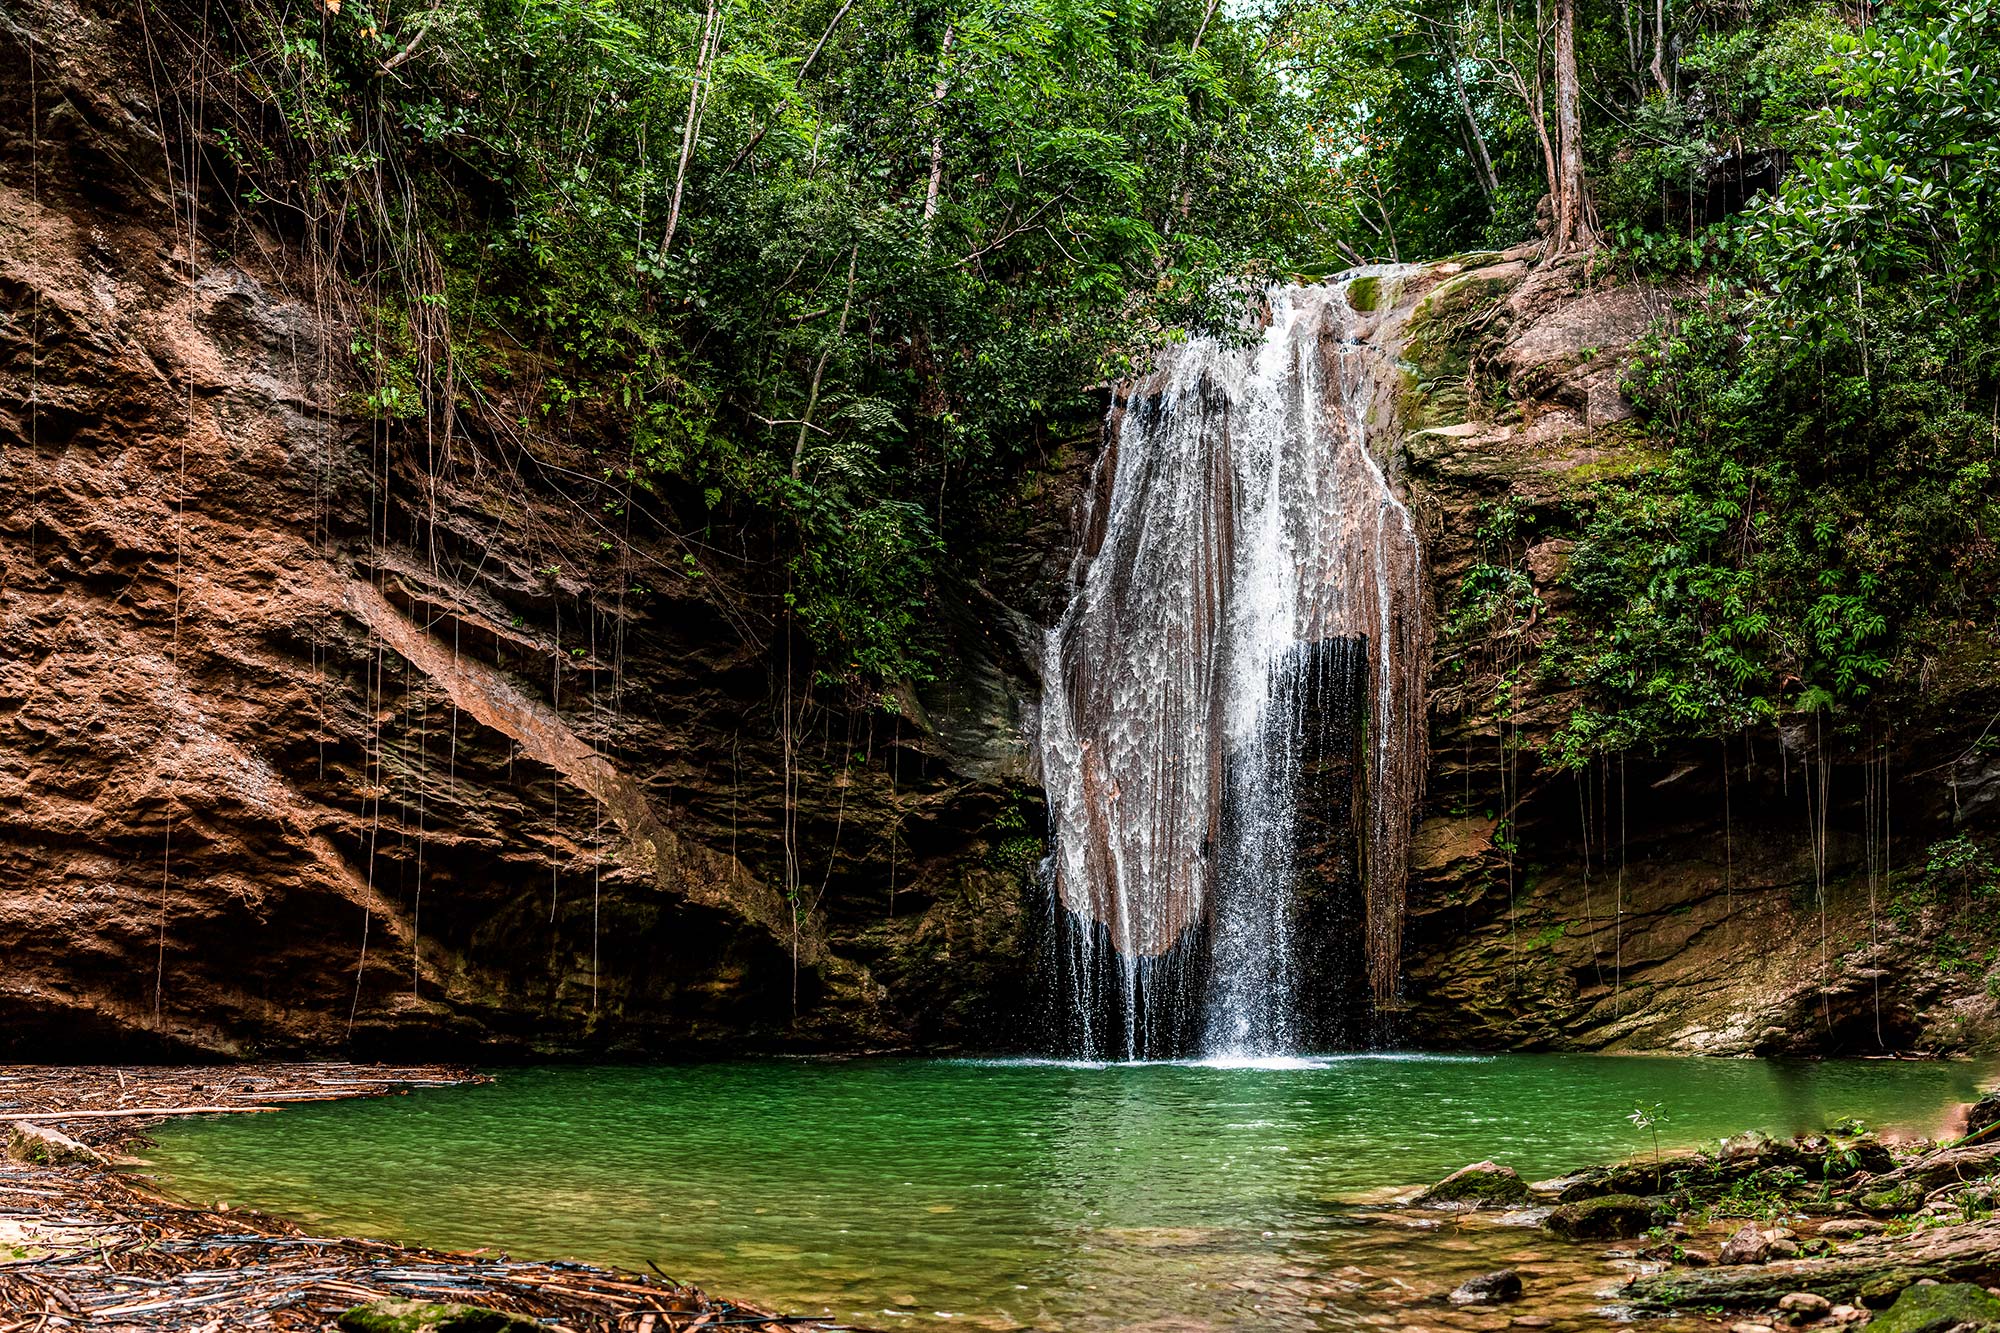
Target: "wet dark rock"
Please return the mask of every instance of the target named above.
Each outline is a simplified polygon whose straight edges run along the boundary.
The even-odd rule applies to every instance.
[[[1990,1092],[1968,1106],[1965,1115],[1965,1134],[1969,1137],[2000,1121],[2000,1092]]]
[[[1642,1235],[1654,1225],[1655,1211],[1651,1203],[1632,1195],[1609,1195],[1562,1205],[1553,1211],[1543,1224],[1551,1232],[1570,1240],[1629,1239]]]
[[[1448,1295],[1448,1301],[1454,1305],[1491,1305],[1519,1299],[1523,1293],[1523,1283],[1518,1273],[1510,1268],[1471,1277]]]
[[[1865,1325],[1869,1333],[2000,1333],[2000,1301],[1980,1287],[1966,1283],[1914,1285],[1903,1291],[1891,1307]]]
[[[1489,1160],[1469,1165],[1454,1172],[1415,1198],[1414,1205],[1424,1207],[1460,1207],[1509,1206],[1525,1202],[1529,1197],[1528,1187],[1513,1169],[1499,1165]]]

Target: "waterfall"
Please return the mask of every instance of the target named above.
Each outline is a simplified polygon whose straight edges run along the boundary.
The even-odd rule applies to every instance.
[[[1047,640],[1038,746],[1053,826],[1050,936],[1073,1049],[1097,1057],[1284,1054],[1302,1049],[1307,976],[1323,951],[1304,906],[1344,887],[1358,906],[1345,932],[1375,1003],[1391,1000],[1398,980],[1410,824],[1424,766],[1422,687],[1426,649],[1417,530],[1371,443],[1371,427],[1393,418],[1398,371],[1378,317],[1352,308],[1347,281],[1271,290],[1269,322],[1250,344],[1198,337],[1164,352],[1150,378],[1124,387],[1085,507],[1069,606]],[[1360,269],[1386,290],[1413,269]]]

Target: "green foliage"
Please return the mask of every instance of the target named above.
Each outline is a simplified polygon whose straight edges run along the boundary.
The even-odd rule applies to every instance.
[[[1988,846],[1966,834],[1958,834],[1932,843],[1925,854],[1924,879],[1925,886],[1936,894],[1962,900],[1974,895],[1989,897],[2000,892],[2000,861]]]
[[[1627,387],[1669,452],[1663,466],[1595,485],[1587,495],[1569,575],[1578,603],[1543,663],[1548,674],[1588,682],[1595,701],[1572,718],[1555,747],[1565,762],[1669,735],[1721,731],[1790,714],[1856,711],[1990,620],[2000,595],[1990,543],[2000,512],[1993,460],[2000,322],[1994,191],[2000,152],[2000,34],[1984,5],[1901,4],[1867,36],[1829,40],[1841,104],[1801,123],[1812,144],[1780,191],[1705,253],[1723,270],[1643,347]]]
[[[932,651],[926,605],[1045,421],[1090,408],[1088,387],[1130,372],[1183,329],[1232,326],[1257,275],[1295,269],[1318,256],[1313,220],[1327,188],[1305,130],[1307,109],[1266,54],[1270,20],[1184,5],[1097,6],[1059,0],[954,5],[822,0],[788,8],[693,0],[399,0],[326,12],[246,6],[234,32],[242,86],[282,126],[289,150],[268,163],[238,147],[251,202],[296,212],[360,273],[394,273],[415,372],[383,375],[376,413],[402,420],[487,388],[479,347],[521,345],[545,362],[529,421],[549,430],[609,431],[614,477],[651,487],[690,529],[715,524],[761,533],[792,620],[819,648],[822,673],[855,682],[926,674]]]

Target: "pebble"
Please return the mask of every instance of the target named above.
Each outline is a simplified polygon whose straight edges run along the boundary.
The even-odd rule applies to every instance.
[[[1730,1326],[1729,1333],[1776,1333],[1774,1326],[1762,1323],[1747,1321],[1743,1321]]]
[[[1514,1316],[1510,1322],[1511,1326],[1534,1329],[1547,1328],[1552,1326],[1553,1320],[1547,1317],[1528,1315]]]

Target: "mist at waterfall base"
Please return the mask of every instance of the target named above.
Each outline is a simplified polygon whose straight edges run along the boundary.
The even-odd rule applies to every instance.
[[[1534,1180],[1587,1163],[1650,1154],[1651,1140],[1626,1120],[1635,1105],[1664,1104],[1666,1148],[1757,1127],[1776,1133],[1818,1130],[1844,1116],[1927,1134],[1994,1069],[1954,1062],[1798,1062],[1591,1056],[1442,1057],[1359,1055],[1222,1068],[1189,1063],[780,1060],[692,1066],[505,1070],[492,1085],[160,1126],[150,1156],[167,1185],[190,1199],[264,1208],[297,1218],[314,1234],[357,1234],[446,1247],[660,1269],[719,1294],[872,1328],[953,1327],[1071,1333],[1388,1328],[1478,1329],[1489,1314],[1450,1312],[1438,1298],[1470,1274],[1516,1265],[1556,1330],[1615,1327],[1595,1310],[1623,1278],[1597,1259],[1602,1247],[1553,1245],[1536,1227],[1384,1213],[1346,1202],[1388,1186],[1421,1186],[1468,1162],[1492,1157]]]
[[[1411,819],[1425,764],[1422,684],[1427,647],[1420,603],[1421,565],[1415,526],[1378,457],[1399,374],[1375,313],[1355,310],[1348,281],[1271,290],[1268,323],[1247,346],[1204,337],[1164,351],[1152,376],[1123,389],[1082,513],[1070,604],[1047,641],[1037,752],[1052,819],[1045,953],[1055,1049],[1087,1057],[1154,1058],[1193,1053],[1264,1057],[1367,1043],[1396,989]],[[1391,290],[1410,269],[1358,270]]]

